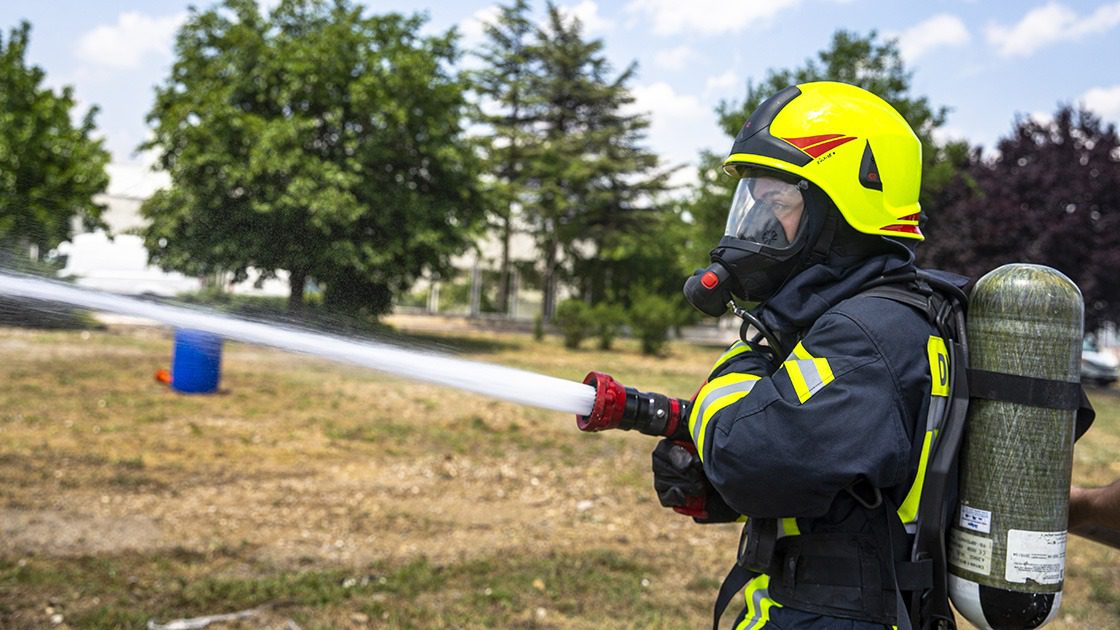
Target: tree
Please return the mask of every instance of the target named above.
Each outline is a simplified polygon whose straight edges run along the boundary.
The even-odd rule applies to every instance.
[[[174,186],[150,198],[141,211],[151,222],[144,237],[155,262],[192,274],[231,270],[242,279],[251,267],[270,275],[282,269],[290,272],[290,309],[300,308],[309,278],[325,286],[328,301],[341,305],[361,305],[374,314],[388,308],[388,296],[409,286],[423,271],[447,272],[451,256],[467,248],[482,218],[477,159],[463,132],[465,80],[450,71],[458,56],[454,34],[421,36],[424,17],[390,14],[367,17],[347,0],[284,0],[270,15],[262,15],[253,0],[226,0],[216,9],[192,12],[177,37],[177,60],[148,117],[155,138],[146,146],[160,149],[159,166],[170,173]]]
[[[1105,321],[1120,322],[1120,212],[1120,139],[1113,124],[1105,124],[1095,114],[1066,105],[1059,108],[1052,121],[1044,122],[1029,118],[1018,118],[1011,133],[997,143],[998,154],[986,159],[978,148],[969,153],[967,169],[949,183],[942,194],[942,211],[930,219],[927,263],[977,277],[1003,264],[1021,262],[1049,265],[1068,275],[1081,289],[1086,304],[1086,330],[1093,330]]]
[[[45,252],[71,236],[72,217],[79,216],[87,229],[103,226],[99,218],[104,208],[92,200],[93,196],[104,191],[109,182],[105,167],[110,157],[99,139],[93,138],[97,108],[91,107],[76,126],[70,117],[76,106],[71,86],[63,87],[59,93],[41,86],[46,73],[37,66],[28,66],[25,59],[31,28],[26,21],[9,32],[7,43],[0,36],[0,248],[6,249],[17,245],[32,245]]]
[[[859,86],[879,96],[896,108],[912,127],[923,145],[923,176],[921,200],[923,207],[930,206],[935,194],[952,176],[957,161],[946,160],[947,154],[959,155],[968,148],[961,144],[938,145],[933,132],[944,123],[948,109],[932,106],[927,97],[914,95],[911,90],[911,72],[907,70],[893,41],[880,42],[874,30],[865,37],[842,29],[835,33],[830,46],[798,68],[770,70],[760,85],[748,80],[746,95],[740,103],[722,102],[717,109],[720,125],[728,136],[728,146],[748,117],[764,100],[787,86],[814,81],[838,81]],[[697,226],[697,236],[692,253],[699,260],[706,259],[707,250],[723,232],[727,209],[738,181],[720,172],[724,154],[704,152],[700,160],[701,182],[688,208]]]
[[[579,19],[567,19],[555,5],[548,3],[546,24],[537,30],[533,53],[540,63],[530,82],[534,125],[538,135],[529,155],[525,215],[543,256],[544,315],[547,319],[553,312],[557,279],[562,272],[561,255],[569,263],[567,274],[580,273],[586,281],[600,272],[581,263],[597,258],[626,238],[650,229],[659,210],[651,198],[662,189],[668,173],[658,170],[658,158],[641,145],[649,123],[646,115],[625,113],[634,100],[627,87],[637,68],[633,64],[614,77],[600,40],[585,41]]]
[[[497,230],[501,243],[497,308],[508,313],[511,276],[510,247],[518,208],[522,198],[525,184],[527,152],[525,148],[532,140],[533,124],[530,107],[530,74],[538,70],[531,50],[534,27],[528,16],[529,6],[527,0],[513,0],[512,4],[500,7],[495,22],[484,25],[486,40],[476,55],[484,66],[472,75],[475,90],[482,99],[478,120],[489,128],[489,141],[484,144],[485,157],[484,170],[492,176],[488,192],[494,220],[490,227]]]

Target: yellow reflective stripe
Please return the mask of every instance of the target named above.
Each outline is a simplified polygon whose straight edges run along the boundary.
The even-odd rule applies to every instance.
[[[820,388],[832,382],[835,378],[830,365],[826,358],[817,358],[812,361],[821,379],[821,383]]]
[[[792,536],[801,534],[796,518],[792,517],[787,517],[780,520],[782,531],[782,536]]]
[[[937,336],[930,336],[927,343],[927,352],[929,361],[931,377],[931,392],[932,396],[947,397],[949,392],[948,352],[944,340]]]
[[[742,398],[749,393],[760,377],[751,374],[731,373],[719,377],[705,384],[697,394],[689,419],[689,429],[702,460],[704,448],[707,425],[713,415],[722,409]]]
[[[901,522],[911,528],[918,518],[921,496],[933,443],[939,433],[943,413],[948,403],[949,387],[949,363],[947,347],[944,340],[937,336],[929,336],[927,343],[927,350],[931,379],[931,395],[927,417],[927,424],[917,471],[914,481],[897,512]]]
[[[800,402],[805,403],[813,394],[836,379],[826,358],[812,358],[799,360],[788,360],[783,364],[789,376]]]
[[[918,512],[921,495],[933,438],[934,431],[926,431],[924,439],[917,474],[914,482],[898,510],[898,515],[903,525],[916,521]]]
[[[804,377],[800,370],[799,361],[787,361],[783,364],[786,369],[800,402],[803,403],[809,399],[811,395]]]
[[[769,575],[762,574],[748,582],[744,592],[747,610],[742,621],[736,626],[736,630],[755,630],[764,626],[769,621],[771,608],[775,606],[782,608],[781,604],[768,597]]]
[[[800,341],[795,347],[783,365],[787,372],[799,400],[803,404],[817,391],[835,380],[834,374],[827,359],[813,357]]]
[[[737,341],[729,347],[729,349],[722,355],[716,361],[709,372],[709,374],[714,372],[726,362],[732,358],[751,350],[749,345],[742,341]]]
[[[792,352],[792,353],[797,359],[804,360],[812,359],[813,358],[804,347],[802,342],[799,342],[795,347]]]

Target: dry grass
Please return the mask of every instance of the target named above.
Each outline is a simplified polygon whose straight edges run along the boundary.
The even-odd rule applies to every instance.
[[[0,331],[0,627],[50,627],[53,614],[72,627],[139,627],[145,622],[271,605],[263,615],[231,627],[279,627],[289,619],[305,627],[702,627],[739,535],[734,525],[700,527],[659,507],[650,487],[648,462],[651,438],[621,433],[580,435],[571,417],[248,346],[227,345],[220,396],[180,396],[155,383],[152,373],[169,362],[171,339],[158,330],[121,329],[93,332]],[[539,344],[524,335],[457,331],[425,338],[469,357],[579,380],[589,368],[608,370],[627,385],[689,397],[718,350],[677,344],[667,360],[642,357],[626,343],[619,352],[568,351],[552,340]],[[1120,613],[1120,553],[1077,539],[1071,543],[1063,627],[1108,627]],[[1099,424],[1078,449],[1075,476],[1084,483],[1103,483],[1119,475],[1120,403],[1098,395]]]

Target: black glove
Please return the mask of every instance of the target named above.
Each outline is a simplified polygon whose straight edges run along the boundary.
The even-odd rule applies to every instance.
[[[654,475],[654,486],[662,506],[671,508],[676,512],[690,516],[699,522],[729,522],[738,518],[738,514],[726,504],[707,479],[694,445],[689,441],[665,439],[660,441],[652,453],[652,468]]]

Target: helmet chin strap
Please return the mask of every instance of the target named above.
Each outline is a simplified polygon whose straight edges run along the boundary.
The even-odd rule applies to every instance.
[[[825,213],[825,218],[821,231],[799,271],[814,265],[828,262],[840,219],[838,210],[834,207],[829,207]]]

